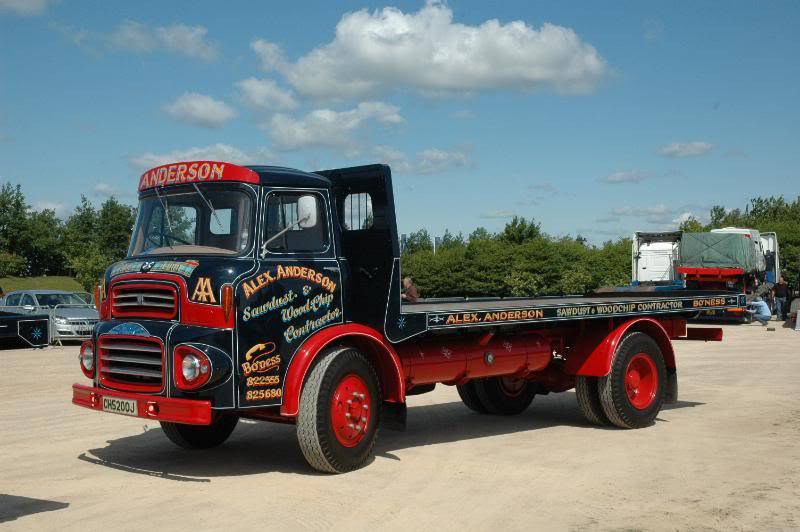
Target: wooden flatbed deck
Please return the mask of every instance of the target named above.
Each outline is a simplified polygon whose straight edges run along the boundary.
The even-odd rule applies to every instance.
[[[631,316],[689,313],[710,309],[744,308],[745,304],[744,295],[732,292],[716,291],[690,291],[683,290],[666,292],[626,292],[595,294],[584,296],[525,298],[459,298],[424,300],[414,303],[403,303],[401,309],[404,315],[425,315],[425,321],[428,329],[440,329],[456,327],[493,325]]]

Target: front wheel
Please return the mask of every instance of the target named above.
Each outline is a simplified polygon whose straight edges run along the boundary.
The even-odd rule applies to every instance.
[[[341,473],[354,470],[364,465],[372,455],[373,448],[377,437],[381,399],[380,383],[374,368],[359,351],[349,347],[333,348],[324,354],[311,372],[302,390],[297,425],[297,437],[302,452],[308,463],[317,470],[330,473]]]
[[[609,374],[599,379],[597,384],[600,401],[603,411],[610,422],[622,428],[639,428],[650,425],[659,413],[664,401],[666,382],[666,369],[663,356],[656,342],[649,336],[640,332],[634,332],[624,337],[615,352]]]
[[[170,441],[182,448],[189,449],[205,449],[218,446],[228,439],[238,423],[238,416],[226,414],[222,414],[215,418],[210,425],[191,425],[169,422],[160,422],[163,431]]]

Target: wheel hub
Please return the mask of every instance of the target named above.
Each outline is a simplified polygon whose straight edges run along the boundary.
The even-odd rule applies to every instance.
[[[509,377],[500,377],[499,383],[501,388],[505,394],[511,397],[515,397],[523,392],[528,382],[525,379]]]
[[[644,410],[651,405],[655,398],[658,386],[658,373],[655,364],[650,356],[646,353],[638,353],[631,358],[626,369],[625,376],[625,387],[627,396],[629,401],[633,407],[640,410]]]
[[[333,394],[330,412],[333,431],[339,443],[346,447],[353,447],[359,444],[369,430],[369,411],[372,407],[370,393],[364,380],[356,374],[348,374],[339,381]]]

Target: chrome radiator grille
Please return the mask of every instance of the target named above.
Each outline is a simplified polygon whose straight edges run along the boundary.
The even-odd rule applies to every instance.
[[[99,362],[100,382],[110,388],[133,391],[150,392],[159,392],[163,386],[163,347],[161,341],[156,338],[120,335],[106,335],[100,337],[98,355]]]

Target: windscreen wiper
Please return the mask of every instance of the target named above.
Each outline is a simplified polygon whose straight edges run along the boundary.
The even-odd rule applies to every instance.
[[[211,202],[201,191],[195,182],[191,183],[197,193],[203,200],[209,208],[214,218],[222,231],[223,226]]]
[[[162,230],[162,236],[166,238],[167,246],[171,248],[173,247],[170,240],[173,231],[169,215],[168,209],[168,205],[166,197],[162,197],[159,193],[157,185],[154,189],[157,197],[161,203],[164,214],[164,218],[167,224],[169,232],[169,235],[165,235]]]

